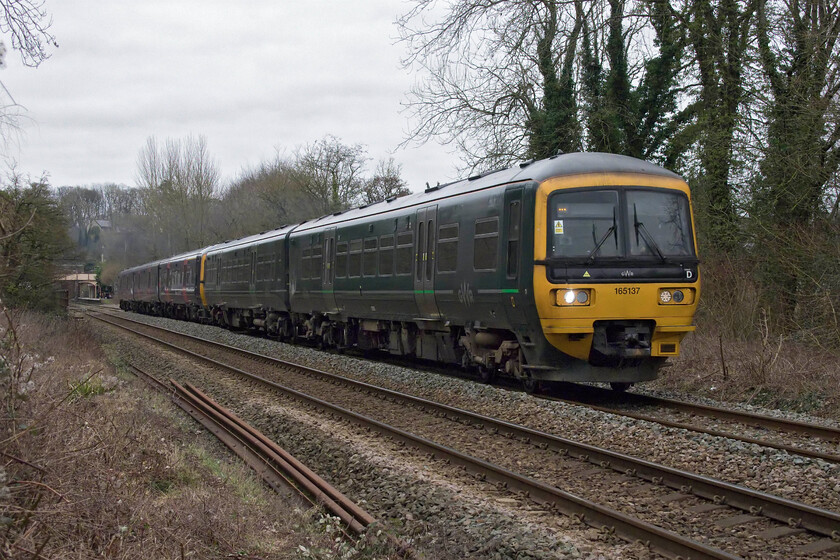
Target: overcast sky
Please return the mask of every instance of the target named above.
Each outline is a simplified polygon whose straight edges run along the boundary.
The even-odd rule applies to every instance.
[[[115,182],[134,186],[137,154],[150,135],[160,140],[204,134],[226,184],[244,168],[272,158],[276,149],[287,152],[331,133],[347,144],[365,144],[372,161],[393,156],[403,167],[403,175],[412,190],[455,178],[458,161],[448,148],[434,144],[397,150],[409,125],[400,105],[415,78],[399,67],[404,47],[396,42],[397,30],[393,22],[408,5],[395,0],[315,0],[227,2],[208,0],[110,2],[45,0],[59,48],[37,69],[23,67],[17,52],[8,52],[0,80],[27,112],[22,134],[14,144],[1,149],[18,164],[18,170],[38,177],[45,170],[54,186]]]

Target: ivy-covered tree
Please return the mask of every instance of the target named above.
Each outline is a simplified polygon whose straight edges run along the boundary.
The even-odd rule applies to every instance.
[[[822,0],[797,0],[781,3],[764,1],[759,4],[757,32],[762,71],[769,86],[769,95],[766,101],[767,140],[761,151],[760,173],[751,206],[753,230],[765,249],[762,268],[769,295],[767,304],[775,308],[786,328],[795,328],[802,295],[816,290],[826,291],[829,285],[840,285],[826,276],[829,271],[837,272],[832,260],[805,247],[801,240],[816,237],[833,238],[837,233],[829,222],[828,191],[840,165],[840,104],[837,97],[840,92],[840,5]],[[836,195],[832,206],[837,207]]]
[[[678,104],[682,87],[679,77],[683,70],[686,41],[685,29],[680,25],[681,15],[668,3],[661,0],[635,3],[636,13],[628,14],[628,0],[608,0],[609,12],[592,11],[584,23],[581,58],[582,88],[586,119],[587,143],[590,150],[622,154],[644,159],[658,159],[672,168],[684,150],[675,144],[675,137],[683,132],[693,116],[693,108],[679,110]],[[629,54],[638,43],[640,31],[653,30],[653,51],[645,58],[637,56],[631,61]]]
[[[744,79],[753,27],[759,0],[686,0],[684,12],[684,23],[694,59],[693,64],[699,83],[699,89],[696,104],[696,129],[699,142],[697,150],[700,172],[694,186],[698,188],[701,202],[701,221],[704,226],[708,246],[727,251],[739,243],[736,196],[732,178],[736,148],[736,136],[749,89]]]

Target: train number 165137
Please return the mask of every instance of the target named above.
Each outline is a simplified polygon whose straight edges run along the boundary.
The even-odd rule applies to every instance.
[[[640,291],[640,287],[616,287],[614,292],[618,295],[637,295]]]

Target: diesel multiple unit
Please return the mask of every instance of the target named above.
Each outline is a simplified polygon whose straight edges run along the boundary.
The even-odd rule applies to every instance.
[[[324,347],[374,349],[477,369],[485,380],[499,373],[521,379],[530,390],[542,380],[601,381],[623,390],[635,382],[653,379],[666,357],[678,355],[683,336],[692,330],[700,287],[689,187],[679,176],[652,164],[624,156],[596,153],[566,154],[425,189],[423,193],[388,200],[217,245],[125,270],[119,276],[117,289],[122,309],[218,324],[229,328],[258,329],[281,339],[305,338]]]

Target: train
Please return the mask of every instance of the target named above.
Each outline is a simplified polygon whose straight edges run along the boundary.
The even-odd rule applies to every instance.
[[[700,273],[690,188],[680,176],[652,163],[621,155],[589,152],[562,154],[425,188],[423,192],[382,201],[181,254],[124,270],[118,276],[116,287],[121,309],[254,331],[285,341],[305,339],[323,348],[373,350],[437,362],[471,370],[488,383],[500,374],[520,381],[527,391],[536,391],[544,381],[602,382],[621,392],[636,383],[655,379],[667,358],[678,356],[684,336],[695,329],[693,321],[700,295]]]

